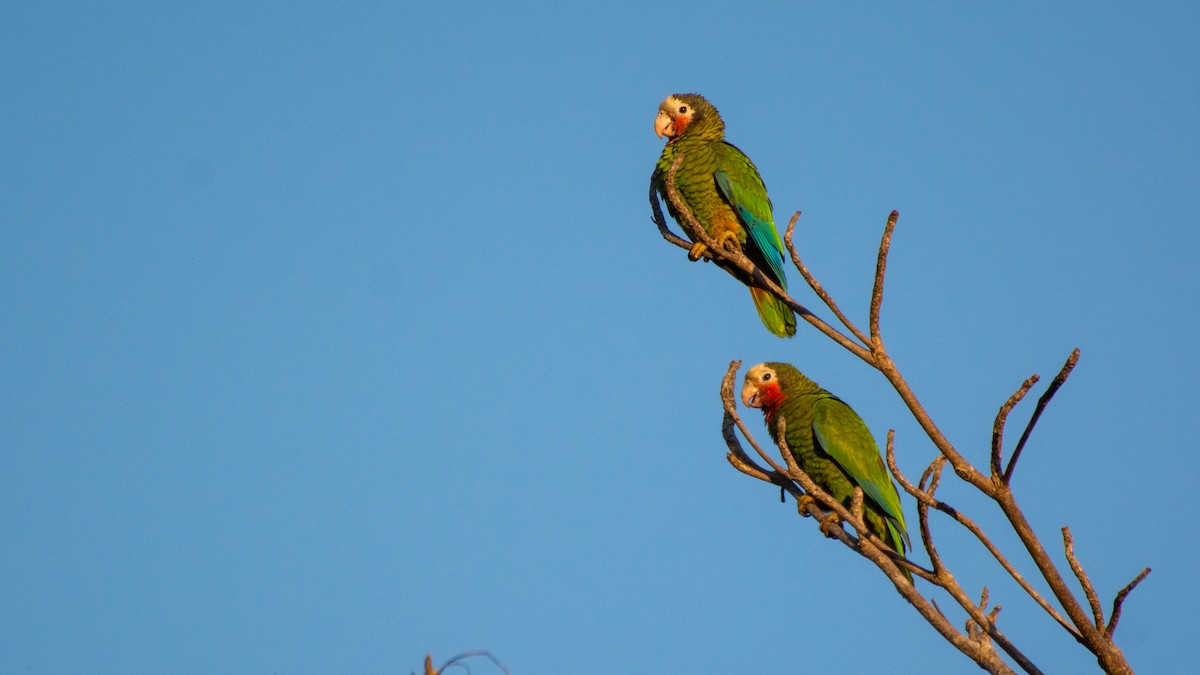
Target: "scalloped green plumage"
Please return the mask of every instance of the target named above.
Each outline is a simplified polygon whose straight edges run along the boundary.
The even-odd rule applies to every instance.
[[[693,241],[697,240],[666,195],[665,177],[676,158],[682,153],[685,159],[674,177],[681,198],[707,233],[718,240],[724,235],[735,236],[747,257],[783,289],[787,288],[784,266],[784,247],[774,224],[771,203],[758,169],[741,150],[724,140],[724,123],[715,107],[699,94],[676,94],[666,100],[660,108],[660,118],[670,109],[671,122],[678,131],[672,134],[659,159],[652,180],[670,213]],[[760,317],[770,332],[781,337],[792,337],[796,332],[795,314],[784,302],[746,277],[742,281],[749,287]]]
[[[849,508],[856,484],[863,492],[863,515],[869,529],[903,556],[910,544],[898,491],[886,468],[875,440],[866,424],[850,406],[806,377],[791,364],[776,362],[769,362],[751,368],[746,375],[746,387],[756,387],[771,438],[778,442],[778,420],[784,418],[787,444],[800,468],[833,497]],[[773,376],[767,380],[761,380],[767,372]],[[911,582],[911,573],[902,569]]]

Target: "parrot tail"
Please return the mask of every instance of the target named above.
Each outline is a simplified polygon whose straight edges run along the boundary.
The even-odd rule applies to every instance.
[[[750,291],[760,318],[768,330],[773,334],[780,337],[791,337],[795,335],[796,329],[796,321],[792,309],[784,302],[765,289],[751,287]]]
[[[907,555],[907,550],[906,543],[908,539],[907,532],[899,528],[889,519],[885,518],[888,537],[885,538],[891,547],[902,555]],[[913,574],[907,569],[900,566],[900,571],[906,576],[911,585],[913,582]]]

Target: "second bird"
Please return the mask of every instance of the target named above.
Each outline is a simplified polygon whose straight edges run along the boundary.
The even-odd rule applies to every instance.
[[[758,169],[741,150],[724,140],[724,123],[715,107],[700,94],[676,94],[666,98],[660,105],[655,122],[656,135],[669,139],[656,165],[653,181],[668,210],[692,240],[696,240],[684,218],[671,203],[666,191],[666,176],[676,158],[682,153],[684,159],[675,176],[676,187],[681,198],[710,237],[726,247],[736,244],[753,263],[783,289],[787,289],[784,271],[784,247],[774,224],[772,206]],[[766,290],[746,279],[760,318],[770,332],[781,337],[793,337],[796,329],[795,317],[790,307]],[[697,260],[707,247],[696,242],[688,257]]]
[[[867,425],[848,405],[806,377],[790,364],[769,361],[750,368],[745,377],[741,400],[748,406],[761,409],[771,437],[778,443],[778,424],[781,417],[785,420],[787,445],[801,470],[840,503],[850,508],[855,486],[861,488],[863,495],[863,518],[867,528],[902,556],[907,552],[908,536],[898,493],[885,466],[875,441]],[[901,569],[911,583],[911,572]]]

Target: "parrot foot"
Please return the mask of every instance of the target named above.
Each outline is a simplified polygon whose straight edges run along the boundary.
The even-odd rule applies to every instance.
[[[735,253],[741,249],[741,244],[735,232],[726,232],[717,238],[717,244],[719,248],[726,252]],[[705,243],[697,242],[689,249],[688,258],[693,262],[699,260],[709,248]]]
[[[840,518],[836,513],[831,512],[822,519],[819,525],[820,531],[827,537],[831,538],[834,536],[831,531],[835,526],[840,528],[841,522]]]
[[[797,509],[800,514],[805,517],[811,517],[807,510],[809,505],[815,501],[811,496],[805,494],[797,497]]]
[[[741,248],[741,244],[735,232],[727,231],[718,238],[718,243],[721,248],[732,253],[738,252]]]

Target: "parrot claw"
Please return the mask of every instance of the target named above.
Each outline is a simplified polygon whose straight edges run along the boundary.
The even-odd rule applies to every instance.
[[[808,506],[816,500],[805,493],[797,498],[797,509],[800,514],[805,517],[811,517],[807,510]]]
[[[737,235],[733,232],[727,232],[718,238],[718,243],[721,248],[729,252],[734,253],[741,249],[741,245]]]
[[[833,512],[831,512],[822,519],[819,525],[820,531],[827,537],[831,538],[834,536],[830,531],[835,527],[840,527],[841,520],[837,514]]]
[[[741,248],[741,244],[735,232],[726,232],[717,238],[717,246],[724,251],[730,253],[737,253]],[[699,260],[709,248],[705,243],[697,242],[689,249],[688,258],[693,262]]]

